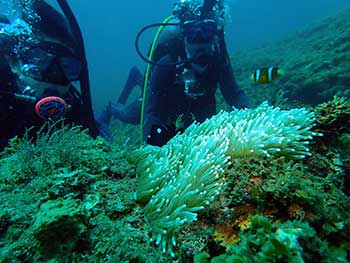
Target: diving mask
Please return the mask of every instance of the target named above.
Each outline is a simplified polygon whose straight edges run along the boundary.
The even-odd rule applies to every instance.
[[[212,41],[214,37],[218,32],[218,26],[215,20],[210,19],[206,19],[204,20],[193,20],[184,22],[182,26],[183,30],[183,33],[186,40],[189,44],[208,43]]]

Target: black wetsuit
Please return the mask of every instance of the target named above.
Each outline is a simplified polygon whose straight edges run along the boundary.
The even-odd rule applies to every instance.
[[[200,73],[194,72],[197,89],[204,95],[194,97],[186,92],[185,83],[180,77],[184,67],[190,70],[193,65],[191,64],[180,67],[173,66],[167,67],[155,65],[152,70],[149,87],[147,93],[145,108],[144,131],[144,137],[147,143],[160,146],[165,144],[170,138],[174,136],[179,127],[175,127],[175,123],[178,117],[182,114],[183,126],[180,128],[185,128],[195,120],[201,122],[210,117],[216,113],[216,107],[215,94],[218,84],[225,99],[229,106],[233,106],[237,108],[248,107],[248,99],[244,92],[240,90],[233,77],[233,73],[222,34],[217,51],[213,54],[207,57],[201,58],[200,64],[207,65],[206,69]],[[186,59],[186,52],[183,38],[180,31],[176,28],[170,32],[165,34],[160,40],[156,50],[154,59],[159,64],[167,64]]]

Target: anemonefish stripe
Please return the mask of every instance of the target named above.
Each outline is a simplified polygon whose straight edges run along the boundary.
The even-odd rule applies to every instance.
[[[272,75],[274,67],[270,67],[268,70],[268,80],[270,83],[273,79],[273,75]]]
[[[256,81],[259,82],[260,80],[261,73],[260,69],[257,69],[256,72]]]

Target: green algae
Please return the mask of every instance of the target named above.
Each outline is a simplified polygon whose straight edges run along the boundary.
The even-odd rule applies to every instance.
[[[102,260],[113,262],[126,262],[133,259],[137,262],[142,262],[148,258],[157,263],[162,258],[159,252],[151,246],[147,224],[142,219],[142,210],[136,206],[134,195],[137,185],[135,175],[135,168],[126,161],[127,149],[123,146],[111,145],[101,138],[92,139],[82,128],[53,124],[48,133],[42,131],[36,139],[22,138],[14,138],[9,146],[2,154],[0,165],[0,212],[1,239],[0,254],[0,262],[98,262]]]
[[[100,138],[94,139],[76,127],[63,126],[52,135],[44,134],[46,141],[52,141],[50,137],[60,133],[64,139],[75,141],[68,146],[68,142],[60,141],[62,147],[71,147],[82,158],[70,163],[56,157],[52,162],[43,162],[47,147],[35,150],[36,154],[31,157],[31,170],[15,156],[23,156],[25,151],[33,152],[32,147],[41,147],[43,139],[39,137],[35,140],[15,138],[16,144],[9,147],[2,154],[0,170],[0,212],[0,256],[1,262],[138,262],[172,262],[168,255],[163,255],[159,249],[150,239],[150,227],[144,219],[142,208],[136,201],[134,195],[139,181],[135,176],[135,167],[127,163],[128,154],[135,148],[116,144],[111,145]],[[317,143],[311,143],[311,156],[304,160],[287,160],[283,158],[238,158],[232,161],[232,165],[225,175],[227,187],[222,195],[206,210],[200,214],[198,222],[189,224],[179,231],[178,244],[175,250],[179,261],[192,260],[197,255],[195,260],[213,262],[310,262],[316,257],[323,261],[345,262],[349,261],[350,201],[346,187],[346,160],[347,129],[338,131],[339,139],[329,143],[326,137],[319,137]],[[217,229],[224,229],[223,238],[231,236],[231,243],[217,237]],[[47,159],[56,151],[60,151],[60,147],[51,147]],[[46,171],[39,173],[35,167],[46,167]]]

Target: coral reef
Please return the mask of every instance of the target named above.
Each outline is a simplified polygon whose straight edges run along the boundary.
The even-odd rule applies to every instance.
[[[214,216],[203,215],[200,219],[207,228],[211,227],[216,229],[213,237],[217,244],[226,250],[221,250],[208,244],[206,252],[197,257],[203,262],[314,262],[315,258],[323,262],[349,262],[350,258],[349,241],[348,235],[350,230],[350,205],[348,177],[348,169],[344,164],[347,157],[337,153],[343,151],[344,144],[333,143],[330,147],[328,136],[316,137],[317,143],[311,143],[311,149],[312,155],[303,160],[287,160],[283,158],[235,158],[227,172],[227,190],[213,206],[209,213]],[[346,115],[347,107],[340,107],[338,113],[340,117]],[[346,129],[339,130],[338,134],[341,138],[347,135]],[[325,104],[332,108],[336,106],[338,99]],[[319,145],[328,145],[325,149]],[[317,115],[318,120],[324,118]],[[319,130],[317,125],[313,128]]]
[[[57,126],[49,127],[49,133],[41,132],[35,140],[15,138],[1,155],[0,164],[0,262],[100,262],[106,260],[113,262],[184,262],[194,260],[198,262],[312,262],[315,257],[322,261],[349,262],[350,206],[348,174],[349,138],[347,129],[340,129],[336,134],[339,139],[330,143],[327,136],[312,136],[331,129],[320,129],[320,120],[327,119],[323,108],[336,109],[336,116],[346,116],[348,101],[338,98],[309,111],[303,109],[283,110],[263,104],[260,108],[229,113],[223,112],[201,124],[194,124],[181,135],[176,136],[167,146],[162,148],[148,146],[135,151],[135,147],[116,142],[110,145],[101,138],[93,139],[78,127]],[[147,156],[147,162],[140,160],[137,168],[126,161]],[[69,149],[73,161],[68,162],[65,155],[61,155],[62,147]],[[156,241],[160,233],[160,250],[150,238],[151,234]],[[273,135],[265,137],[263,132],[256,133],[256,128]],[[236,136],[249,138],[243,142],[235,140]],[[265,126],[261,123],[273,123],[275,128]],[[137,178],[136,172],[149,175]],[[47,146],[45,142],[56,142]],[[176,235],[176,248],[173,241]]]
[[[293,159],[301,159],[310,154],[307,144],[317,133],[311,131],[315,118],[313,114],[304,109],[282,110],[271,107],[264,103],[256,109],[235,110],[231,112],[222,112],[200,124],[194,123],[182,134],[171,139],[166,146],[160,148],[148,146],[136,152],[132,161],[138,165],[137,174],[141,177],[137,193],[138,200],[147,203],[144,209],[146,219],[151,226],[154,239],[161,245],[163,252],[167,252],[174,256],[173,248],[176,244],[175,239],[175,232],[184,224],[197,220],[197,212],[215,200],[216,196],[221,193],[224,185],[224,174],[231,159],[253,156],[262,157],[281,156]]]
[[[321,132],[327,136],[331,138],[336,137],[343,133],[350,133],[350,102],[343,97],[334,96],[332,100],[321,104],[315,107],[314,110],[317,116],[317,125],[316,130]]]
[[[113,262],[123,262],[128,261],[145,262],[147,258],[155,262],[162,262],[162,255],[149,243],[149,227],[142,219],[141,209],[135,208],[135,200],[133,194],[136,190],[135,168],[127,163],[126,156],[127,152],[123,145],[114,144],[113,147],[101,138],[93,139],[79,127],[69,127],[56,123],[41,131],[36,139],[22,138],[14,138],[8,147],[1,153],[0,166],[0,262],[100,262],[104,257]]]

